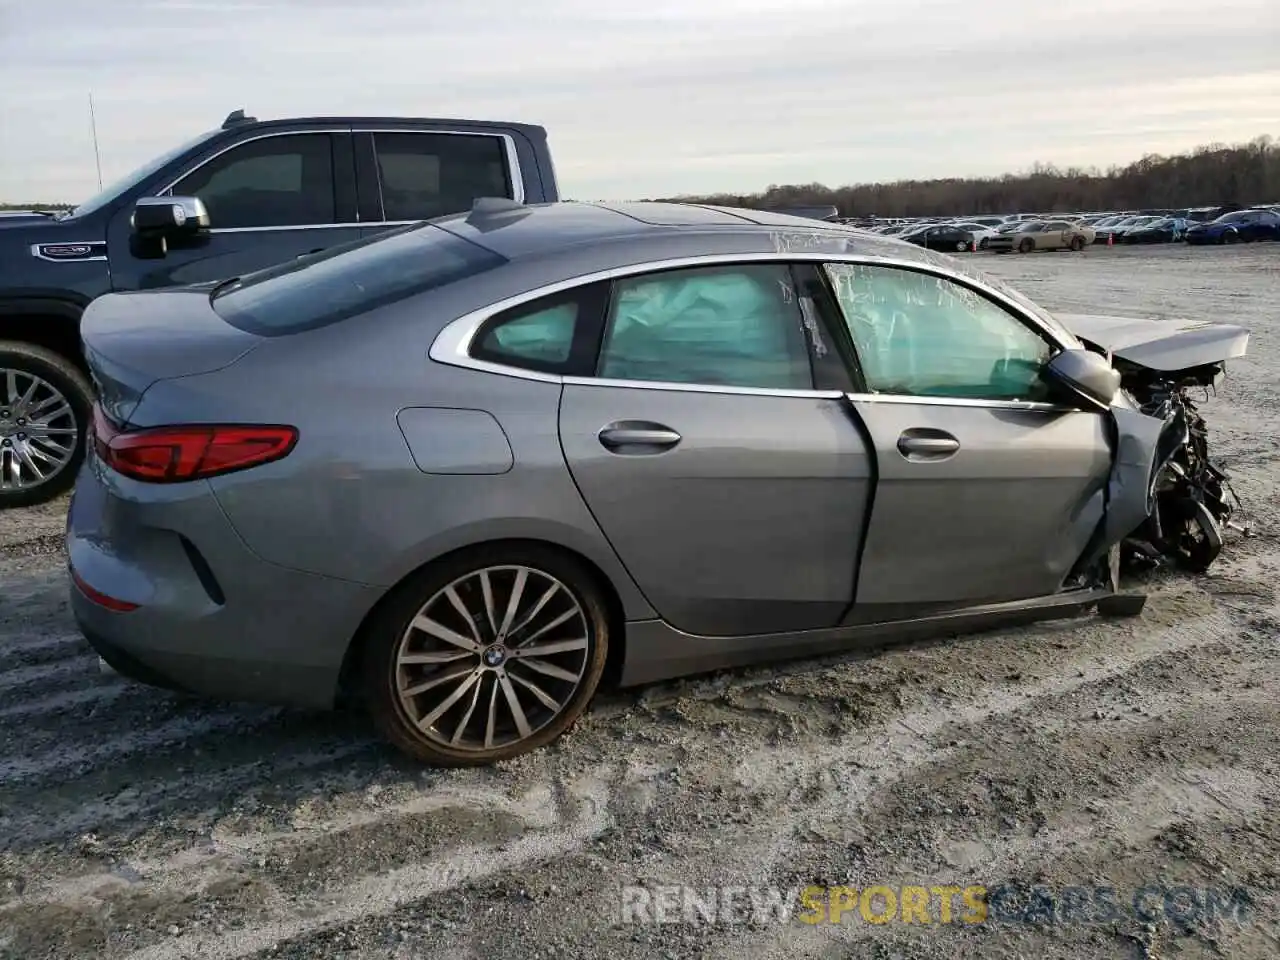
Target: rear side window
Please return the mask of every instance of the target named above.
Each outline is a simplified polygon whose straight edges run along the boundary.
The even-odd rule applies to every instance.
[[[505,264],[507,259],[435,226],[421,225],[376,235],[262,270],[222,284],[211,295],[212,306],[221,317],[233,326],[261,336],[279,336],[322,327],[484,272]]]
[[[490,318],[479,331],[470,353],[477,359],[507,366],[560,375],[583,374],[589,372],[594,362],[604,310],[608,301],[609,287],[608,282],[597,282],[568,290],[513,307]]]
[[[507,167],[504,141],[497,136],[454,133],[375,133],[374,140],[385,220],[391,221],[413,221],[429,219],[469,210],[478,197],[512,197],[512,192]]]

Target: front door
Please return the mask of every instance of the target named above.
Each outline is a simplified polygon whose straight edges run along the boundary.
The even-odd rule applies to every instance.
[[[786,264],[757,264],[675,270],[622,279],[614,287],[594,378],[568,378],[561,402],[560,435],[567,463],[586,502],[618,556],[661,617],[680,630],[701,635],[754,634],[835,626],[851,602],[872,474],[870,455],[838,391],[815,391],[804,322]]]
[[[885,265],[831,264],[826,266],[834,308],[856,354],[858,384],[848,397],[849,411],[870,437],[877,463],[877,480],[851,620],[873,621],[979,603],[1031,598],[1057,592],[1102,518],[1111,458],[1104,415],[1052,404],[1038,372],[1054,348],[1049,335],[1027,318],[951,278]]]
[[[351,137],[348,133],[319,131],[276,134],[249,140],[197,163],[164,192],[170,195],[200,197],[210,214],[209,233],[181,245],[172,244],[162,259],[138,258],[131,245],[130,207],[115,214],[108,234],[113,290],[145,289],[218,280],[238,276],[353,240],[360,236],[355,214]]]

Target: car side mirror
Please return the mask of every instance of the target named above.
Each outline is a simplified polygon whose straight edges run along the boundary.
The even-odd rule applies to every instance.
[[[198,197],[188,196],[144,197],[136,201],[131,221],[133,232],[144,235],[161,235],[174,238],[198,233],[209,228],[210,220],[206,207]]]
[[[1044,378],[1070,391],[1077,398],[1094,407],[1108,409],[1119,392],[1121,377],[1108,360],[1100,354],[1084,349],[1069,349],[1058,353],[1044,367]]]
[[[206,233],[210,225],[210,220],[205,204],[196,196],[173,196],[169,197],[144,197],[137,200],[130,220],[133,252],[136,256],[146,259],[159,259],[165,256],[171,243],[189,241]]]

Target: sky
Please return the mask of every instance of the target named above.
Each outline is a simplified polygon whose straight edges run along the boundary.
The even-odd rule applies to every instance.
[[[534,0],[59,0],[0,0],[0,201],[76,202],[98,186],[87,99],[93,93],[104,183],[112,181],[175,145],[216,126],[236,107],[261,118],[319,115],[466,117],[539,123],[547,127],[563,195],[578,199],[622,199],[710,192],[754,192],[776,183],[847,183],[1002,173],[1041,163],[1105,166],[1212,142],[1238,142],[1280,130],[1280,0]]]

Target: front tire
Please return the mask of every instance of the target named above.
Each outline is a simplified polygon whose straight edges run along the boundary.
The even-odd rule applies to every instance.
[[[582,563],[550,547],[533,544],[499,544],[467,550],[428,567],[401,586],[369,625],[364,652],[364,690],[376,725],[395,746],[417,760],[441,766],[478,766],[513,758],[553,742],[574,724],[593,697],[605,666],[610,636],[605,604],[594,577]]]
[[[1035,248],[1035,241],[1029,238],[1025,238],[1018,244],[1018,252],[1024,254],[1032,252]]]
[[[70,360],[48,349],[18,341],[0,341],[0,509],[34,505],[53,500],[72,487],[85,455],[85,440],[93,399],[92,388],[87,378]]]

